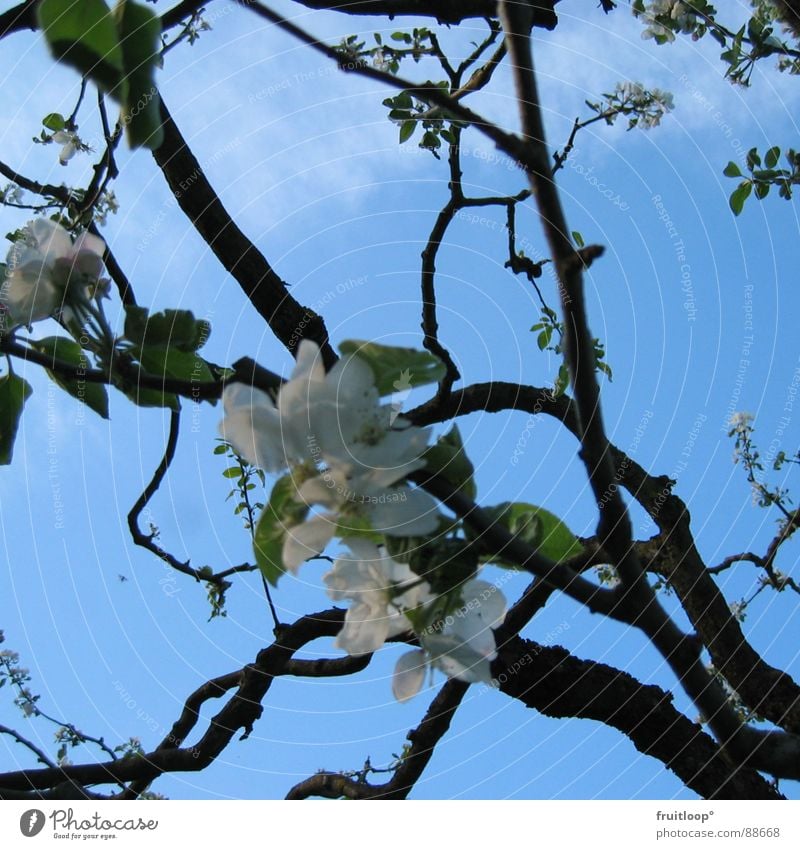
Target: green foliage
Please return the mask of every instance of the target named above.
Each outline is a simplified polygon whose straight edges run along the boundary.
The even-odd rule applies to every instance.
[[[797,73],[799,69],[796,54],[783,39],[776,34],[777,23],[775,4],[758,0],[752,1],[753,12],[749,20],[735,32],[718,21],[716,8],[705,0],[687,0],[667,8],[638,0],[634,1],[632,8],[635,16],[644,18],[648,25],[642,37],[652,37],[659,45],[675,41],[676,34],[682,33],[697,41],[708,33],[722,48],[720,58],[726,66],[726,77],[738,85],[749,86],[756,63],[761,59],[772,56],[779,57],[778,70]]]
[[[381,34],[377,32],[373,35],[374,45],[370,47],[356,35],[350,35],[343,39],[337,47],[337,51],[340,55],[340,63],[346,66],[370,64],[377,69],[393,74],[398,74],[403,59],[410,58],[417,64],[423,56],[434,53],[432,44],[435,37],[426,27],[419,27],[409,32],[397,31],[391,34],[390,41],[400,43],[396,45],[386,42]]]
[[[617,84],[613,92],[602,93],[603,100],[596,102],[585,100],[586,105],[597,114],[596,120],[601,118],[609,125],[613,125],[620,115],[628,117],[628,130],[638,127],[646,129],[658,126],[665,115],[674,108],[673,97],[669,92],[656,88],[651,90],[636,82],[625,81]]]
[[[14,443],[18,428],[19,421],[25,402],[32,393],[32,389],[29,383],[14,373],[10,371],[0,379],[0,465],[9,465],[12,459]]]
[[[741,214],[746,200],[753,193],[758,200],[765,199],[773,185],[778,187],[779,196],[787,200],[792,199],[793,187],[800,184],[800,153],[790,148],[785,152],[786,168],[778,168],[781,154],[781,147],[773,146],[767,150],[762,158],[757,149],[753,148],[747,153],[745,164],[750,176],[745,177],[739,165],[732,161],[728,163],[723,172],[727,177],[741,180],[729,199],[729,205],[735,216]]]
[[[401,384],[405,389],[440,381],[446,373],[445,365],[436,357],[428,352],[410,348],[389,346],[358,340],[346,340],[340,344],[339,349],[343,355],[355,354],[369,365],[373,372],[377,389],[381,396],[391,395]]]
[[[147,309],[139,306],[125,306],[124,338],[120,346],[130,361],[139,363],[146,372],[154,376],[196,383],[210,382],[215,378],[208,363],[196,353],[205,343],[210,333],[210,325],[206,320],[197,320],[189,310],[169,310],[151,315]],[[132,385],[112,373],[114,384],[139,406],[164,406],[177,410],[180,405],[178,397],[172,393]],[[207,399],[211,404],[216,404],[216,399]]]
[[[94,411],[103,418],[109,419],[107,388],[103,384],[86,382],[79,376],[74,378],[66,377],[53,370],[47,369],[48,373],[55,383]],[[78,343],[70,339],[54,336],[30,342],[31,346],[53,360],[63,362],[80,370],[86,370],[89,366],[87,354]]]
[[[484,508],[494,521],[538,551],[542,555],[557,562],[573,557],[583,550],[577,538],[559,518],[546,509],[522,502],[505,502],[493,507]],[[486,542],[479,538],[476,542],[481,548],[481,561],[494,563],[507,568],[518,568],[515,564],[505,561],[501,553],[488,550]]]
[[[471,500],[475,501],[477,494],[477,489],[474,479],[474,467],[466,454],[460,432],[457,425],[453,425],[450,431],[438,439],[436,444],[427,450],[423,456],[426,461],[426,470],[445,479]]]
[[[109,8],[103,0],[41,0],[36,9],[39,27],[43,30],[48,44],[56,59],[77,69],[83,75],[88,76],[105,90],[111,91],[119,87],[124,75],[123,53],[119,43],[117,27]]]
[[[147,346],[170,347],[180,351],[192,353],[202,348],[209,336],[211,328],[208,321],[196,319],[191,311],[170,309],[150,315],[148,309],[138,306],[125,306],[125,337],[137,346]]]
[[[443,595],[454,591],[476,575],[479,561],[477,549],[468,540],[452,537],[441,537],[415,548],[410,554],[409,563],[411,570],[430,584],[432,592],[436,595]]]
[[[424,132],[419,143],[420,148],[430,150],[436,158],[440,158],[439,153],[443,141],[448,144],[457,144],[459,130],[465,125],[440,107],[432,107],[406,90],[392,97],[384,99],[383,103],[389,110],[388,118],[399,125],[399,143],[403,144],[414,135],[418,127]],[[423,83],[423,87],[442,89],[445,93],[449,93],[449,84],[445,81],[435,82]]]
[[[276,586],[279,579],[284,573],[282,557],[282,549],[286,530],[303,521],[308,512],[308,507],[299,503],[295,499],[296,486],[291,474],[287,474],[278,480],[273,487],[270,497],[260,516],[255,529],[253,544],[256,561],[264,577],[270,585]]]
[[[117,5],[117,21],[125,71],[123,94],[119,98],[123,107],[123,123],[126,129],[129,144],[132,148],[143,147],[154,150],[159,147],[163,139],[163,130],[160,117],[159,100],[154,81],[155,68],[160,64],[159,56],[161,29],[160,19],[154,12],[137,3],[125,0]]]
[[[161,27],[159,18],[153,11],[132,0],[120,0],[112,12],[103,0],[42,0],[37,6],[37,21],[55,58],[75,68],[112,96],[122,106],[122,119],[131,147],[144,146],[155,150],[161,143],[163,136],[159,115],[158,96],[154,81],[154,73],[159,61]]]
[[[42,121],[43,126],[47,129],[56,132],[64,130],[66,126],[66,121],[62,115],[58,113],[49,113]]]

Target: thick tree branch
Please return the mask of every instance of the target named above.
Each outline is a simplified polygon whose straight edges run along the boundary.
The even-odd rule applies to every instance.
[[[697,551],[690,525],[692,519],[684,502],[672,492],[673,481],[666,477],[650,475],[633,459],[611,444],[610,449],[615,470],[613,484],[615,489],[622,484],[645,509],[662,532],[642,552],[646,568],[667,578],[674,588],[699,637],[710,652],[715,668],[723,674],[748,707],[789,731],[800,734],[800,689],[790,676],[766,663],[749,643]],[[567,396],[555,397],[549,390],[510,383],[494,382],[472,385],[455,391],[446,398],[435,398],[406,414],[414,423],[421,426],[480,411],[496,412],[511,409],[535,415],[543,413],[560,421],[578,438],[578,425],[574,403]]]
[[[504,643],[492,668],[501,692],[548,716],[593,719],[616,729],[627,736],[638,750],[661,761],[689,787],[704,798],[729,799],[778,799],[783,797],[753,769],[732,765],[721,748],[696,724],[690,721],[673,707],[671,694],[653,685],[644,685],[626,673],[603,664],[577,659],[560,647],[548,647],[514,637]]]
[[[496,16],[496,0],[295,0],[309,9],[338,11],[353,15],[384,15],[392,19],[397,16],[413,16],[434,17],[439,23],[454,24],[470,18],[484,18]],[[552,30],[557,25],[557,18],[553,8],[559,0],[537,0],[535,25]]]
[[[255,308],[289,351],[294,352],[302,339],[310,339],[319,344],[326,367],[330,367],[336,360],[336,355],[330,345],[323,319],[312,310],[299,304],[289,292],[287,285],[272,268],[263,255],[236,225],[207,179],[200,164],[186,143],[162,99],[160,108],[165,140],[153,154],[181,208],[224,267],[237,281]]]
[[[275,677],[286,674],[285,665],[295,652],[314,639],[336,636],[344,621],[345,610],[332,609],[319,613],[305,616],[283,630],[275,643],[259,652],[255,662],[238,671],[206,683],[193,694],[187,702],[181,716],[156,750],[135,758],[127,758],[95,764],[73,765],[56,768],[22,770],[0,774],[0,787],[13,791],[47,790],[68,781],[84,785],[115,783],[133,781],[148,784],[164,772],[192,772],[205,770],[232,741],[238,730],[243,729],[243,739],[248,736],[263,710],[261,704]],[[237,691],[211,721],[208,728],[196,744],[183,748],[182,744],[198,720],[198,707],[210,698],[219,697],[236,685]]]

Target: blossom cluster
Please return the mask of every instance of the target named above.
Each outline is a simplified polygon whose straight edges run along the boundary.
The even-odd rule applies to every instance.
[[[429,442],[430,430],[410,426],[390,404],[381,404],[370,366],[355,354],[341,358],[326,375],[317,344],[303,339],[298,348],[296,364],[289,380],[281,386],[274,400],[267,392],[239,383],[228,384],[223,393],[225,415],[220,432],[247,461],[273,474],[291,468],[297,485],[296,497],[301,506],[322,508],[286,531],[282,555],[284,568],[294,573],[304,561],[321,553],[339,530],[366,526],[379,534],[394,536],[423,536],[437,530],[439,518],[435,499],[420,489],[410,487],[403,481],[412,472],[426,465],[421,456]]]
[[[344,541],[350,551],[335,561],[333,569],[323,577],[332,600],[350,599],[353,603],[347,612],[344,625],[335,644],[353,656],[375,652],[388,639],[410,631],[416,631],[421,648],[402,654],[395,667],[392,686],[397,701],[407,701],[420,691],[428,667],[436,667],[449,676],[470,683],[491,681],[490,662],[497,656],[493,631],[505,618],[506,602],[502,593],[492,584],[478,579],[468,580],[460,589],[458,602],[446,615],[441,615],[439,601],[427,581],[416,575],[407,564],[395,561],[383,550],[370,541],[353,537]]]
[[[352,601],[336,645],[353,656],[376,652],[388,638],[415,631],[420,647],[399,658],[392,686],[397,700],[406,701],[421,689],[427,668],[437,668],[466,682],[490,681],[489,665],[497,653],[492,629],[504,620],[506,604],[502,593],[485,581],[471,579],[442,597],[436,595],[427,580],[413,572],[409,565],[393,559],[374,539],[393,537],[425,537],[439,530],[440,517],[435,499],[421,489],[408,486],[407,476],[426,465],[423,456],[430,438],[430,429],[413,427],[398,414],[397,403],[382,404],[371,366],[355,353],[342,358],[326,374],[317,344],[305,339],[298,347],[296,364],[289,380],[273,395],[241,383],[228,384],[223,393],[225,416],[220,428],[223,436],[245,460],[272,474],[290,471],[296,511],[285,511],[296,519],[282,528],[282,568],[295,574],[303,562],[322,553],[335,536],[349,549],[323,578],[332,599]]]
[[[648,25],[640,36],[644,39],[653,38],[659,41],[675,41],[675,31],[689,33],[693,31],[696,25],[696,17],[686,3],[676,0],[654,0],[645,6],[643,16],[648,21]]]
[[[106,281],[101,278],[105,245],[102,239],[87,232],[80,234],[73,242],[68,231],[58,223],[48,219],[37,219],[28,223],[22,231],[22,238],[14,243],[8,253],[5,279],[0,290],[0,304],[3,309],[3,329],[10,330],[20,326],[30,326],[33,322],[47,318],[61,309],[70,297],[98,297],[105,291]]]

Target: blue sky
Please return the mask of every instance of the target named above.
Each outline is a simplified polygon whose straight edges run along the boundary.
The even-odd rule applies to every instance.
[[[579,134],[574,154],[559,178],[571,226],[608,250],[586,278],[592,331],[605,342],[615,378],[602,389],[610,438],[653,472],[678,478],[678,493],[689,503],[699,549],[710,566],[736,550],[766,548],[777,517],[753,507],[743,472],[733,465],[724,423],[732,409],[754,412],[760,446],[796,451],[800,433],[794,409],[786,410],[800,353],[796,340],[797,206],[771,197],[734,219],[726,203],[733,184],[721,170],[750,147],[796,144],[797,81],[765,70],[746,91],[724,81],[714,42],[685,40],[657,50],[622,6],[608,19],[585,3],[559,3],[561,23],[554,33],[538,32],[535,48],[551,146],[561,146],[584,105],[626,78],[673,91],[676,107],[659,128],[647,132],[595,125]],[[229,594],[228,617],[210,622],[203,591],[130,543],[124,518],[163,454],[168,417],[113,396],[109,423],[82,409],[35,369],[24,371],[36,389],[24,412],[13,465],[0,475],[0,627],[31,673],[43,708],[112,743],[137,735],[148,750],[168,731],[189,691],[207,679],[247,663],[270,639],[271,626],[258,578],[246,575]],[[389,90],[336,71],[321,58],[227,3],[209,7],[210,32],[169,54],[159,80],[165,100],[226,206],[304,304],[321,303],[332,339],[369,338],[391,344],[419,345],[419,255],[447,189],[447,168],[410,142],[402,149],[380,103]],[[627,740],[594,722],[548,720],[487,689],[475,687],[413,794],[418,798],[694,798],[659,763],[638,755]],[[272,798],[318,768],[349,769],[388,763],[428,705],[426,693],[404,706],[393,702],[389,681],[399,648],[386,648],[361,675],[343,681],[280,680],[251,739],[231,745],[205,773],[163,777],[154,789],[174,798]],[[290,359],[178,210],[149,153],[121,151],[120,208],[103,230],[143,304],[189,308],[213,324],[205,355],[222,364],[250,355],[275,371],[289,371]],[[500,210],[455,222],[438,261],[441,334],[469,383],[496,378],[547,385],[559,365],[539,350],[529,329],[539,316],[531,286],[503,268],[505,241]],[[477,469],[481,503],[528,500],[562,515],[576,533],[590,534],[597,516],[571,437],[551,421],[475,414],[459,422]],[[220,409],[187,407],[176,463],[149,509],[164,546],[177,556],[219,569],[251,559],[248,537],[226,500],[225,462],[212,454]],[[52,63],[36,35],[20,34],[3,42],[2,161],[39,180],[72,180],[94,160],[84,155],[60,169],[55,148],[31,145],[45,113],[72,110],[78,76]],[[678,706],[695,716],[664,664],[636,633],[586,614],[569,600],[554,599],[525,630],[530,639],[561,644],[581,657],[605,661],[674,691]],[[748,611],[747,634],[768,661],[796,673],[797,612],[792,597],[763,595]],[[464,138],[464,181],[469,193],[516,192],[521,174],[474,132]],[[287,620],[329,605],[320,585],[325,565],[311,564],[280,586],[275,599]],[[284,1],[303,27],[330,38],[414,25],[304,12]],[[509,128],[518,127],[509,72],[504,67],[473,107]],[[16,725],[47,748],[53,729],[19,718],[6,691],[0,693],[0,722]],[[742,564],[719,581],[732,602],[753,591],[755,575]],[[545,250],[533,211],[518,211],[519,239],[531,255]],[[19,747],[0,737],[4,768],[27,762]],[[96,137],[96,115],[88,103],[80,117],[81,135]],[[641,538],[654,533],[640,509],[633,507],[634,527]],[[24,214],[1,210],[3,233],[24,223]],[[442,41],[460,55],[470,37],[445,32]],[[796,549],[788,545],[777,566],[790,574]],[[515,576],[503,588],[513,601],[526,583]],[[555,305],[555,285],[544,275],[544,294]],[[327,657],[331,647],[321,643],[309,651]],[[522,460],[510,461],[524,439]]]

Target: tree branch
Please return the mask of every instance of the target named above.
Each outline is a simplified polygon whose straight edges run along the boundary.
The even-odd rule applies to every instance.
[[[287,285],[272,268],[263,255],[236,225],[205,176],[202,168],[182,136],[162,98],[161,111],[164,141],[153,155],[180,207],[226,270],[234,277],[257,311],[262,316],[276,336],[293,353],[302,339],[311,339],[319,345],[327,369],[338,359],[329,342],[323,319],[312,310],[299,304],[288,291]]]
[[[671,694],[653,685],[644,685],[626,673],[603,664],[577,659],[560,647],[547,647],[518,637],[504,642],[492,669],[500,691],[547,716],[593,719],[616,729],[627,736],[639,751],[661,761],[689,787],[705,799],[779,799],[784,797],[752,768],[732,765],[723,750],[696,724],[690,721],[673,707]]]
[[[294,786],[285,797],[289,800],[299,800],[314,796],[330,798],[367,799],[405,799],[420,777],[431,758],[439,741],[449,729],[451,721],[469,686],[457,680],[450,680],[441,689],[430,705],[420,725],[408,732],[407,739],[411,744],[391,779],[382,785],[372,785],[362,781],[357,781],[345,774],[322,771]]]

